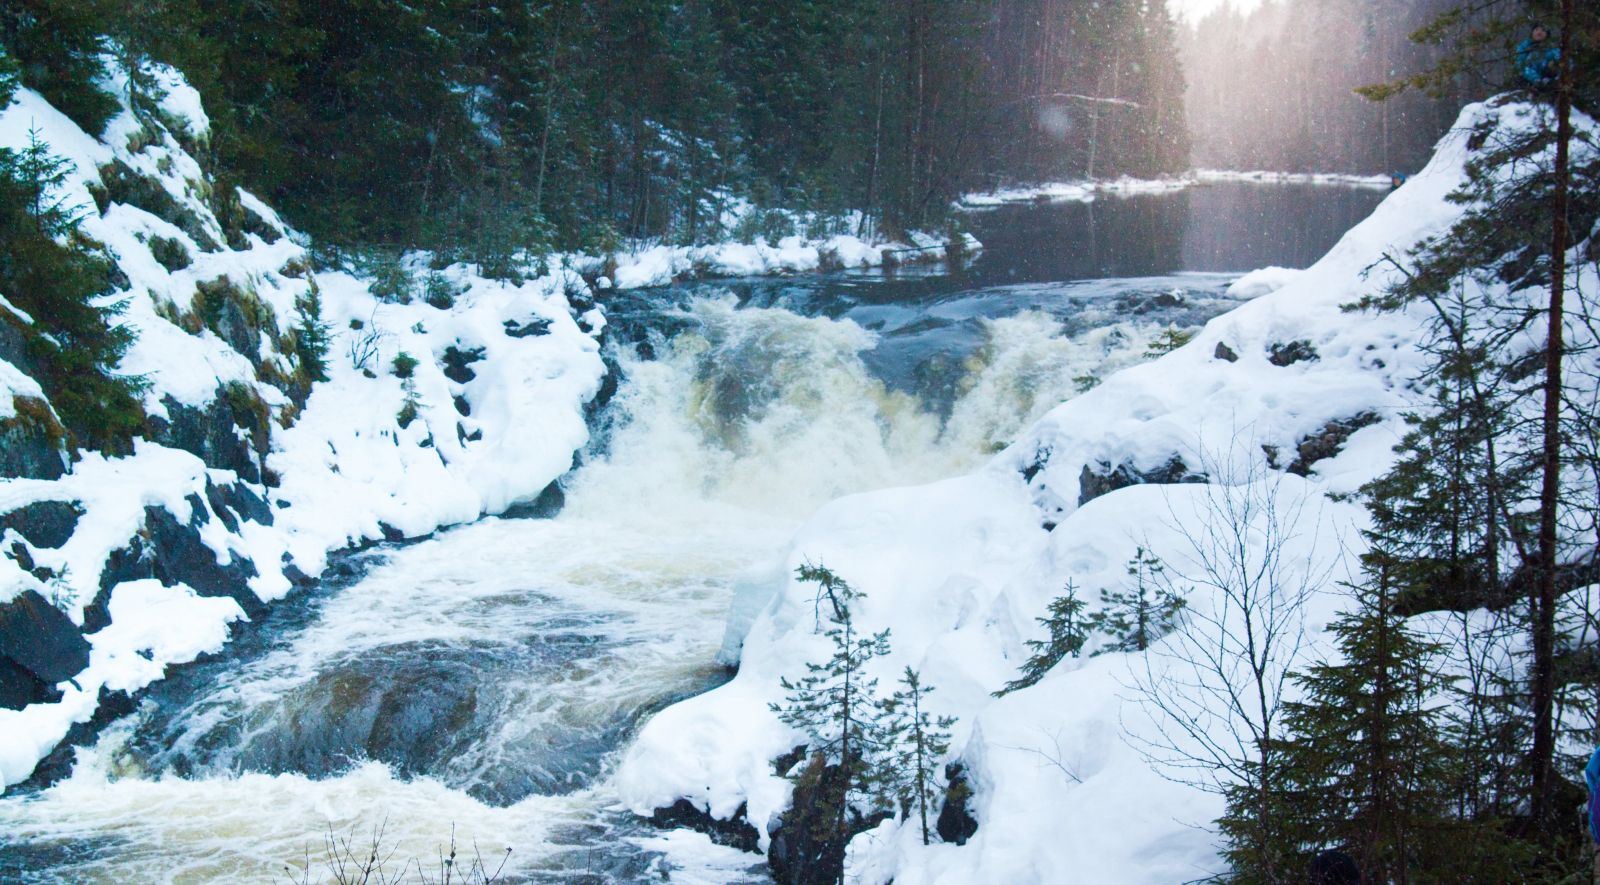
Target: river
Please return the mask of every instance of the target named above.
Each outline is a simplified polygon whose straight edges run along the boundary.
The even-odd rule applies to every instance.
[[[565,484],[566,505],[554,519],[488,519],[412,544],[380,547],[350,559],[344,575],[283,604],[216,659],[182,668],[81,751],[71,774],[48,788],[16,791],[0,800],[0,881],[151,883],[332,881],[324,864],[329,833],[364,856],[376,837],[390,877],[417,859],[434,875],[453,835],[464,858],[478,851],[503,882],[764,882],[762,858],[659,833],[616,808],[607,775],[638,724],[653,711],[728,678],[718,658],[728,600],[741,581],[775,581],[787,539],[815,508],[842,494],[936,479],[973,469],[1051,406],[1144,355],[1168,327],[1194,327],[1232,306],[1226,284],[1260,265],[1308,266],[1382,198],[1382,192],[1326,187],[1224,183],[1165,194],[1001,208],[962,217],[987,248],[966,266],[711,282],[615,294],[606,301],[622,383],[594,420],[594,442]]]

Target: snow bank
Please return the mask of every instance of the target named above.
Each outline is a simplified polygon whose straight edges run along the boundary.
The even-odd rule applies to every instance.
[[[1180,575],[1197,573],[1195,534],[1218,524],[1217,505],[1238,494],[1298,515],[1297,529],[1283,543],[1302,580],[1316,588],[1303,608],[1309,656],[1321,650],[1321,630],[1344,602],[1333,582],[1354,571],[1364,511],[1325,494],[1352,491],[1387,468],[1413,396],[1405,385],[1419,367],[1414,317],[1343,312],[1342,306],[1389,283],[1383,268],[1366,273],[1383,252],[1445,230],[1462,211],[1445,197],[1462,183],[1467,136],[1479,122],[1518,126],[1518,109],[1478,104],[1468,107],[1429,165],[1305,272],[1261,271],[1240,283],[1259,298],[1209,323],[1191,342],[1162,358],[1127,369],[1054,409],[983,470],[969,477],[841,499],[821,510],[795,538],[785,566],[822,562],[868,595],[856,615],[863,631],[891,630],[893,651],[873,672],[886,685],[908,664],[933,685],[932,712],[957,716],[953,745],[976,786],[971,807],[981,827],[968,844],[922,846],[914,827],[890,822],[852,841],[850,881],[912,883],[1082,881],[1160,884],[1201,879],[1223,871],[1210,823],[1221,809],[1216,795],[1174,780],[1139,749],[1156,725],[1137,699],[1144,666],[1170,667],[1171,638],[1147,657],[1117,654],[1068,660],[1036,685],[998,700],[990,694],[1014,677],[1041,629],[1035,620],[1070,579],[1093,610],[1101,588],[1122,589],[1128,561],[1142,545]],[[795,678],[828,652],[816,624],[815,589],[791,578],[741,588],[729,646],[743,645],[736,678],[713,692],[672,706],[647,723],[616,775],[623,801],[640,815],[684,797],[722,819],[746,802],[748,818],[763,834],[771,817],[786,806],[790,789],[769,760],[805,741],[767,708],[784,697],[779,678]],[[1351,418],[1338,454],[1315,462],[1306,480],[1282,472],[1300,442]],[[1219,610],[1224,601],[1193,586],[1188,603],[1195,614]],[[1124,488],[1097,479],[1119,470],[1152,483]],[[1213,483],[1171,485],[1173,462]],[[1263,517],[1244,524],[1258,557]]]
[[[1226,293],[1231,297],[1242,299],[1250,299],[1273,293],[1296,280],[1304,272],[1300,270],[1273,266],[1256,270],[1244,275],[1230,285]]]
[[[958,208],[978,209],[991,208],[1010,204],[1052,202],[1092,202],[1099,195],[1131,196],[1180,190],[1193,186],[1194,180],[1187,177],[1152,179],[1140,179],[1124,177],[1113,180],[1049,182],[1035,185],[1014,187],[963,195],[957,202]]]
[[[101,688],[132,693],[163,677],[167,666],[189,662],[203,654],[219,652],[229,637],[229,624],[245,617],[237,603],[229,598],[202,597],[186,585],[165,586],[152,579],[121,583],[113,590],[109,608],[114,623],[89,636],[93,649],[88,667],[63,686],[63,699],[56,703],[30,705],[22,710],[0,710],[0,780],[9,785],[25,779],[73,723],[87,720],[96,708]]]
[[[821,238],[787,236],[772,244],[763,239],[751,244],[723,243],[701,246],[676,246],[640,244],[616,256],[617,266],[613,279],[616,288],[626,289],[665,285],[689,277],[732,277],[804,272],[828,269],[881,267],[887,263],[944,258],[944,250],[950,241],[946,237],[914,232],[907,242],[870,240],[843,233]],[[970,253],[982,247],[970,234],[965,234],[961,245]]]
[[[1196,170],[1194,175],[1197,180],[1203,182],[1245,181],[1250,182],[1306,184],[1371,188],[1378,189],[1391,187],[1391,178],[1387,175],[1373,175],[1367,176],[1338,173],[1297,173],[1264,171]]]

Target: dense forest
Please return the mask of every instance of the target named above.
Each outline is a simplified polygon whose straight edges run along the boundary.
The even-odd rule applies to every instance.
[[[1192,83],[1186,101],[1195,139],[1194,163],[1201,168],[1336,172],[1375,174],[1418,169],[1465,102],[1485,97],[1504,88],[1511,73],[1509,46],[1498,46],[1474,65],[1456,72],[1431,95],[1414,91],[1386,102],[1371,102],[1355,89],[1428,70],[1448,54],[1448,47],[1409,39],[1412,35],[1461,5],[1451,0],[1270,0],[1245,15],[1225,5],[1182,32],[1179,46]],[[1474,13],[1465,9],[1452,15],[1481,15],[1492,21],[1496,11],[1485,7]]]
[[[657,237],[689,243],[726,236],[723,210],[731,199],[825,211],[836,217],[855,209],[892,231],[936,223],[960,191],[1001,182],[1075,175],[1157,174],[1187,168],[1187,141],[1173,23],[1161,0],[850,0],[842,3],[705,0],[330,2],[19,0],[0,11],[0,39],[28,85],[95,132],[113,108],[95,79],[108,58],[133,67],[149,59],[176,65],[199,87],[214,122],[209,151],[218,170],[286,210],[291,220],[326,243],[425,247],[483,257],[526,247],[607,246],[621,238]]]

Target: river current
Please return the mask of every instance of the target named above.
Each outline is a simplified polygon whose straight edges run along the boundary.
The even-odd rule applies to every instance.
[[[463,858],[479,853],[504,882],[764,882],[762,858],[656,831],[616,808],[608,773],[640,722],[657,709],[728,678],[718,655],[728,603],[740,582],[773,582],[789,536],[816,507],[846,493],[933,480],[973,469],[1052,406],[1146,354],[1166,329],[1194,327],[1234,305],[1225,288],[1239,273],[1266,265],[1306,267],[1384,196],[1380,191],[1231,182],[1172,193],[1076,203],[1006,207],[962,217],[987,248],[966,266],[711,282],[616,294],[606,301],[621,387],[594,421],[594,443],[564,484],[567,504],[554,519],[487,519],[414,544],[376,548],[346,562],[346,574],[281,605],[218,658],[181,669],[79,752],[71,774],[47,788],[12,792],[0,800],[0,881],[154,883],[330,881],[325,838],[348,839],[360,854],[376,841],[391,877],[421,861],[433,877],[453,835]]]

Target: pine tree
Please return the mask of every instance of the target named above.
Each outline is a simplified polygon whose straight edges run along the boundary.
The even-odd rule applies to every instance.
[[[33,318],[35,325],[24,330],[29,358],[40,368],[35,375],[76,442],[120,453],[143,428],[144,418],[140,397],[144,384],[141,378],[119,374],[116,367],[134,340],[134,331],[116,321],[125,304],[109,300],[111,265],[80,231],[81,210],[63,194],[70,163],[51,155],[35,130],[20,153],[0,148],[0,243],[0,292]]]
[[[923,845],[930,844],[928,813],[940,798],[936,776],[950,747],[949,729],[955,724],[955,717],[933,716],[924,709],[926,697],[935,689],[923,683],[918,672],[907,665],[900,680],[901,689],[897,690],[883,704],[883,726],[891,750],[884,761],[885,769],[882,778],[904,813],[915,807],[919,818]]]
[[[993,695],[998,697],[1035,684],[1066,657],[1078,657],[1089,635],[1089,620],[1084,614],[1086,603],[1079,599],[1074,583],[1069,578],[1064,595],[1056,598],[1049,604],[1047,616],[1035,619],[1047,629],[1047,638],[1040,640],[1029,640],[1025,643],[1034,652],[1021,668],[1021,674]]]
[[[1353,588],[1359,607],[1337,619],[1330,628],[1336,640],[1337,663],[1317,663],[1294,677],[1304,696],[1285,705],[1284,730],[1278,741],[1280,822],[1286,855],[1306,857],[1324,848],[1341,847],[1362,867],[1364,882],[1415,882],[1423,871],[1437,868],[1459,845],[1452,844],[1460,834],[1446,826],[1448,772],[1452,751],[1442,739],[1445,723],[1438,702],[1452,682],[1435,669],[1442,648],[1417,636],[1400,615],[1386,565],[1376,558],[1367,583]],[[1237,856],[1236,868],[1249,866],[1247,856]]]
[[[1466,185],[1452,198],[1468,208],[1448,233],[1422,242],[1403,257],[1388,256],[1399,277],[1395,285],[1361,305],[1386,310],[1416,309],[1426,320],[1422,346],[1430,359],[1417,383],[1433,394],[1433,404],[1414,415],[1395,470],[1365,488],[1374,520],[1373,538],[1394,556],[1393,576],[1412,609],[1489,607],[1510,610],[1520,597],[1534,601],[1524,624],[1531,640],[1532,749],[1513,795],[1486,802],[1507,809],[1530,802],[1544,826],[1552,825],[1557,683],[1553,622],[1563,566],[1556,558],[1556,513],[1598,515],[1592,493],[1551,482],[1561,474],[1594,476],[1590,452],[1600,451],[1600,427],[1573,391],[1591,388],[1595,378],[1586,361],[1569,357],[1597,345],[1587,321],[1562,319],[1562,300],[1575,285],[1563,262],[1591,265],[1600,153],[1583,139],[1572,139],[1570,217],[1579,242],[1557,251],[1557,226],[1550,210],[1563,188],[1551,156],[1560,157],[1564,140],[1557,126],[1495,131],[1487,121],[1470,137]]]
[[[1165,578],[1165,566],[1151,553],[1141,545],[1127,564],[1127,573],[1133,580],[1133,587],[1126,591],[1101,590],[1103,608],[1088,618],[1090,629],[1108,634],[1112,641],[1100,651],[1145,651],[1158,638],[1171,630],[1186,603],[1168,584]]]

